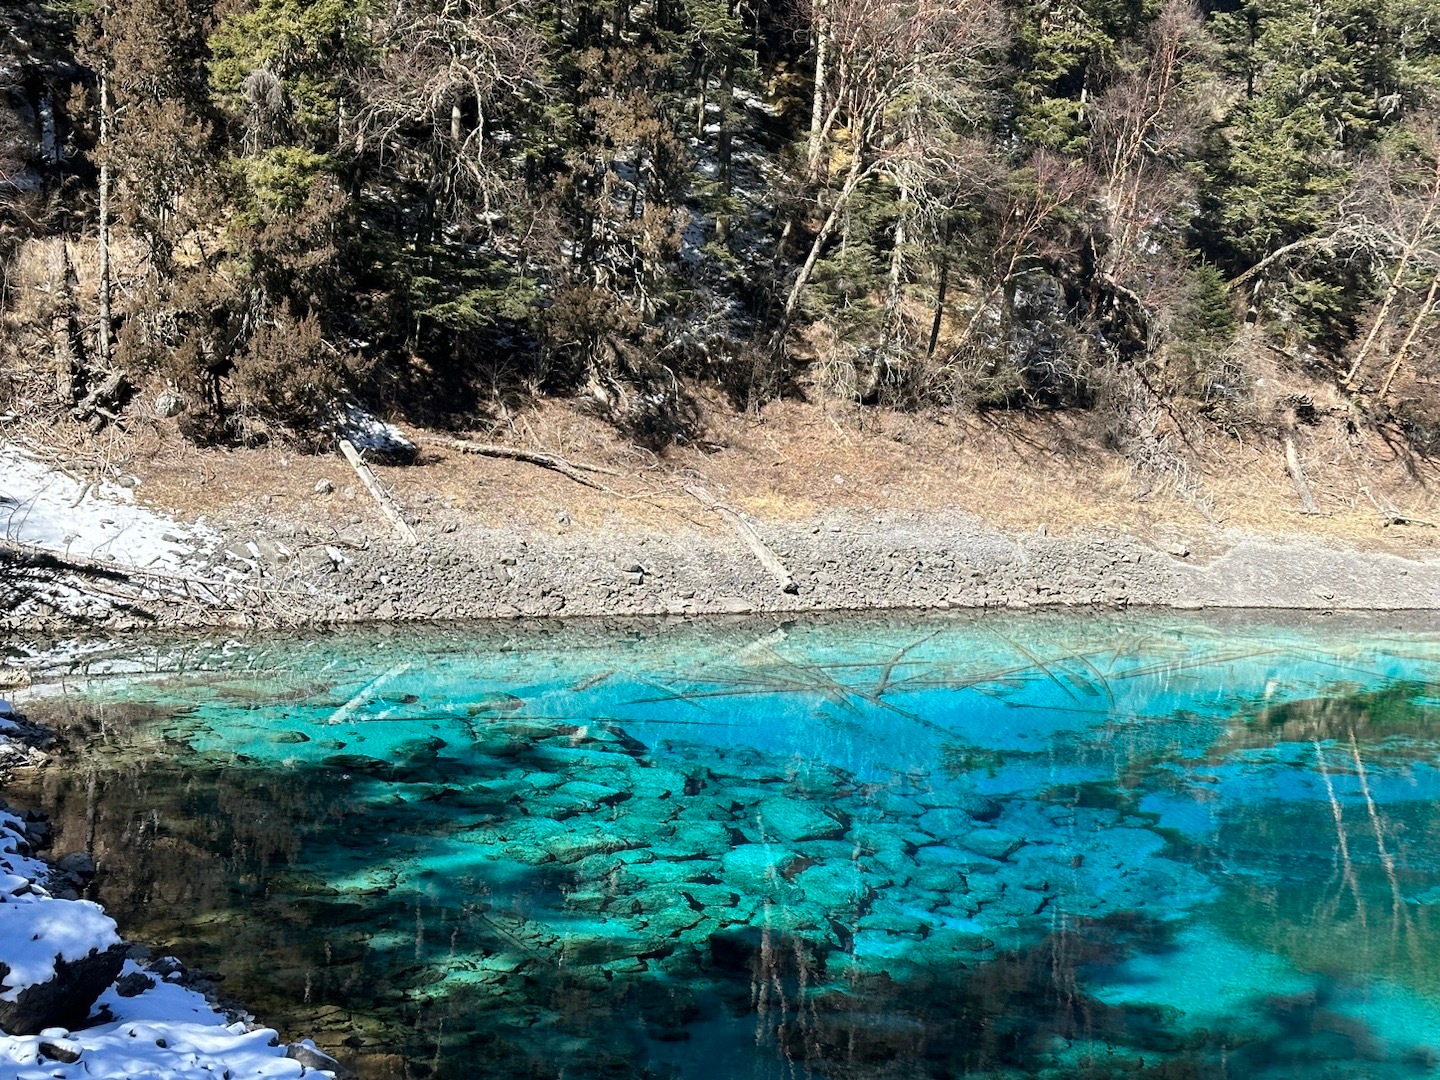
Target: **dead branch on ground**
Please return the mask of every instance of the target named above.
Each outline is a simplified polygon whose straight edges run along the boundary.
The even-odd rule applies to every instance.
[[[613,493],[611,489],[583,475],[587,472],[616,476],[624,475],[616,470],[588,463],[571,461],[558,455],[495,444],[481,443],[463,439],[454,439],[445,443],[454,449],[464,453],[516,461],[535,465],[555,471],[582,485],[608,493]]]

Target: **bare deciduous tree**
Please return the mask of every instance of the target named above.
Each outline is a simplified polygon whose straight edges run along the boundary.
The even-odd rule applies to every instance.
[[[454,212],[477,204],[486,212],[502,181],[488,163],[487,121],[496,98],[540,86],[544,67],[544,43],[535,30],[528,0],[481,6],[461,0],[393,0],[371,29],[379,56],[359,83],[360,110],[347,124],[357,149],[370,150],[400,173],[427,184],[438,209]]]
[[[1149,348],[1154,344],[1158,321],[1153,316],[1176,291],[1155,279],[1165,274],[1163,245],[1156,242],[1156,231],[1175,225],[1175,209],[1193,194],[1193,184],[1183,165],[1198,143],[1203,121],[1195,94],[1187,84],[1201,31],[1201,18],[1190,0],[1168,0],[1150,26],[1140,55],[1098,97],[1089,113],[1091,132],[1089,157],[1097,179],[1098,235],[1093,237],[1097,291],[1113,293],[1145,325],[1136,328]]]
[[[862,184],[885,173],[911,189],[958,166],[950,127],[973,98],[974,61],[1001,40],[1003,24],[998,9],[987,0],[920,0],[919,4],[897,0],[826,0],[816,27],[824,42],[825,65],[816,67],[822,82],[815,99],[826,102],[822,117],[818,108],[811,134],[809,164],[816,175],[825,169],[825,149],[830,150],[830,169],[839,184],[823,186],[818,197],[823,218],[790,285],[772,341],[772,352],[781,353],[794,317],[820,257]]]

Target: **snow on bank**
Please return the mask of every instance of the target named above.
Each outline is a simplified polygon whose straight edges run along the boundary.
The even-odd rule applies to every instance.
[[[31,903],[10,902],[0,903],[0,961],[9,967],[0,1000],[17,1001],[22,991],[30,986],[47,982],[55,977],[57,960],[78,961],[93,951],[100,951],[120,942],[114,921],[94,902],[36,896]]]
[[[202,565],[198,557],[218,546],[219,537],[202,526],[184,527],[158,512],[136,505],[130,490],[108,481],[89,481],[69,475],[12,442],[0,442],[0,536],[65,555],[116,562],[142,569],[173,573],[193,570]]]
[[[96,1022],[76,1031],[50,1027],[38,1035],[14,1036],[0,1031],[0,1076],[7,1080],[215,1080],[219,1078],[270,1080],[334,1076],[330,1072],[309,1068],[288,1056],[275,1031],[229,1020],[199,993],[177,984],[178,964],[164,977],[127,959],[117,980],[101,994],[90,1012]],[[0,999],[14,1001],[25,988],[54,978],[57,959],[76,960],[119,943],[115,923],[93,902],[53,897],[44,884],[51,872],[45,863],[29,855],[23,820],[0,809],[0,961],[10,969],[0,985]]]
[[[127,1080],[214,1080],[218,1078],[276,1080],[333,1075],[306,1067],[288,1057],[275,1031],[264,1028],[249,1029],[244,1022],[229,1023],[197,992],[153,977],[132,960],[127,962],[117,983],[101,995],[94,1010],[113,1019],[80,1030],[48,1029],[43,1035],[0,1037],[0,1075],[20,1080],[93,1080],[100,1077]],[[150,981],[149,989],[124,997],[118,988],[126,980]]]

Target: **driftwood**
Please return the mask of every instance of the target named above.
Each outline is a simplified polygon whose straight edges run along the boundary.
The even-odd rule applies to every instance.
[[[395,504],[368,466],[363,461],[353,445],[347,439],[340,439],[339,444],[340,450],[352,467],[367,490],[375,500],[402,540],[414,547],[418,542],[418,537],[408,523],[404,520]]]
[[[0,564],[31,570],[43,570],[75,574],[98,580],[106,580],[161,594],[167,594],[173,599],[183,599],[222,607],[226,603],[221,594],[228,592],[243,592],[277,596],[285,596],[288,590],[238,581],[222,581],[171,571],[138,566],[100,558],[60,552],[23,541],[0,539]],[[206,595],[196,596],[195,589],[203,589]]]
[[[127,582],[145,571],[135,571],[120,564],[81,556],[58,553],[42,547],[14,540],[0,540],[0,562],[26,568],[78,573],[87,576]]]
[[[623,475],[616,470],[582,462],[573,462],[557,455],[494,444],[482,443],[461,439],[450,440],[449,445],[460,452],[532,464],[555,471],[584,486],[607,492],[612,490],[582,474],[586,472],[617,476]]]
[[[1320,511],[1302,470],[1292,437],[1285,440],[1285,454],[1287,470],[1297,495],[1301,501],[1303,513],[1309,515],[1319,514]]]
[[[692,485],[686,485],[683,490],[711,510],[726,518],[741,536],[762,565],[778,582],[782,592],[789,594],[798,593],[798,587],[785,565],[763,541],[744,517],[737,511],[717,501],[703,489]]]

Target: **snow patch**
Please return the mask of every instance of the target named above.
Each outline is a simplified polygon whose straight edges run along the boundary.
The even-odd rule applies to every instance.
[[[80,480],[41,460],[15,443],[0,442],[0,536],[60,554],[93,558],[161,572],[184,572],[200,567],[199,556],[217,546],[219,537],[201,526],[185,527],[159,512],[134,504],[132,492],[112,482]]]
[[[222,1076],[268,1080],[329,1076],[287,1057],[276,1032],[267,1028],[250,1029],[243,1023],[227,1023],[199,993],[157,979],[154,986],[132,997],[121,997],[112,986],[97,1002],[114,1020],[65,1035],[61,1044],[78,1058],[68,1065],[47,1056],[41,1046],[61,1042],[54,1036],[0,1037],[0,1073],[21,1080],[90,1080],[100,1077],[129,1080],[214,1080]],[[127,961],[120,977],[146,974],[134,961]]]
[[[54,979],[57,960],[78,961],[92,952],[101,951],[121,942],[114,922],[98,904],[83,900],[64,900],[37,896],[33,902],[7,902],[0,905],[0,958],[10,969],[0,993],[0,1000],[16,1001],[25,988]]]
[[[337,416],[337,424],[341,436],[347,439],[362,453],[398,464],[412,464],[418,455],[418,448],[394,425],[384,421],[354,403],[339,408]]]

